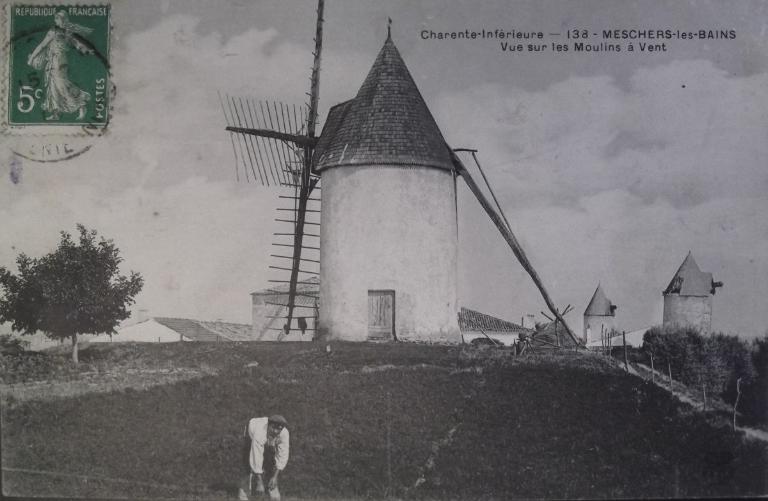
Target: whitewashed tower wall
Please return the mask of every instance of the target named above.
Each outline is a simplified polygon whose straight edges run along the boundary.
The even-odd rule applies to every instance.
[[[331,108],[315,152],[315,171],[321,175],[322,189],[319,331],[325,339],[360,341],[376,338],[445,343],[459,343],[457,292],[457,264],[458,254],[455,182],[450,153],[438,128],[392,40],[389,36],[356,97]],[[376,329],[390,321],[392,330],[382,334]]]

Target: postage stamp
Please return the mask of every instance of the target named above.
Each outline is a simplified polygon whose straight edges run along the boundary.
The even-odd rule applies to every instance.
[[[7,61],[4,103],[4,124],[7,132],[18,133],[81,135],[99,135],[107,126],[110,119],[110,5],[42,5],[12,4],[7,7]]]

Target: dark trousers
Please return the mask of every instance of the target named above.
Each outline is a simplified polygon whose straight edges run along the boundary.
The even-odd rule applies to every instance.
[[[242,452],[243,477],[241,477],[240,487],[250,496],[256,495],[255,489],[256,487],[255,473],[251,470],[249,458],[250,458],[251,441],[249,437],[245,437],[243,441]],[[269,480],[276,471],[275,451],[273,447],[265,446],[262,467],[263,472],[262,476],[265,489]]]

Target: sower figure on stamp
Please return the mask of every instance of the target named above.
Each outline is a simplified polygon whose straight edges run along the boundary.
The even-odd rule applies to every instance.
[[[92,29],[69,21],[66,11],[62,10],[56,13],[54,17],[54,25],[47,33],[43,39],[28,57],[28,64],[34,68],[43,72],[44,92],[44,98],[41,108],[51,114],[45,117],[46,120],[58,120],[60,113],[70,113],[78,111],[77,120],[82,120],[85,116],[87,103],[91,97],[89,93],[76,86],[69,78],[67,53],[70,45],[83,54],[94,54],[93,50],[78,39],[78,35],[87,35],[91,33]]]
[[[250,440],[247,462],[248,473],[241,481],[238,496],[239,500],[245,501],[249,499],[249,495],[255,495],[260,496],[268,492],[270,500],[277,501],[281,500],[278,488],[278,475],[286,467],[289,456],[289,434],[285,418],[279,414],[268,417],[252,418],[248,423],[245,429],[245,437]]]

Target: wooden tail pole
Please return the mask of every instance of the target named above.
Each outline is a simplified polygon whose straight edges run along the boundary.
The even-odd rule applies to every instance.
[[[564,327],[569,335],[576,344],[580,344],[575,335],[555,306],[540,278],[530,262],[515,236],[506,222],[506,218],[498,214],[477,185],[472,178],[462,162],[455,153],[451,150],[452,161],[459,175],[461,176],[502,235],[502,236],[511,248],[513,252],[522,266],[531,278],[542,296],[549,310]]]

